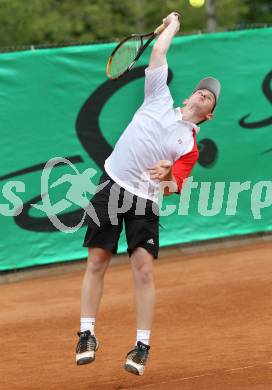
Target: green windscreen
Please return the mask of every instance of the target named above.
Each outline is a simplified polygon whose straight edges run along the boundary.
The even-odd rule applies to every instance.
[[[87,250],[81,246],[86,228],[84,208],[91,196],[94,184],[98,182],[105,158],[110,154],[116,142],[143,101],[144,69],[148,63],[151,48],[147,49],[133,70],[123,78],[113,81],[106,79],[105,69],[108,57],[116,44],[102,44],[97,45],[35,50],[0,55],[0,136],[1,148],[0,171],[0,271],[56,262],[84,258]],[[272,230],[272,183],[271,178],[272,156],[272,53],[271,48],[272,28],[255,30],[180,37],[176,37],[168,53],[170,88],[176,106],[181,106],[201,78],[212,76],[220,80],[222,91],[215,113],[214,120],[204,123],[197,137],[200,157],[181,196],[175,195],[165,198],[162,207],[162,214],[171,214],[161,217],[160,241],[162,246],[228,236],[268,231]],[[119,252],[126,251],[126,241],[123,233],[119,243]],[[55,157],[60,159],[48,165],[43,169],[47,162]],[[59,221],[62,227],[61,231],[54,225],[54,221]],[[51,197],[48,205],[47,192]],[[79,229],[69,229],[78,225]]]

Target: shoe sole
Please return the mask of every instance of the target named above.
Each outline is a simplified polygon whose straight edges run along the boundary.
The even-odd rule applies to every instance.
[[[80,357],[80,354],[76,355],[76,364],[78,365],[82,365],[92,363],[95,359],[95,354],[97,351],[99,347],[99,343],[98,343],[96,348],[94,352],[93,351],[93,356],[84,356]],[[87,354],[89,354],[85,352],[81,355]]]
[[[143,375],[144,371],[144,368],[140,367],[143,368],[139,371],[137,368],[130,364],[126,363],[124,366],[124,368],[126,371],[135,375],[139,375],[139,376]]]
[[[92,358],[84,357],[86,358],[81,358],[76,361],[77,365],[82,365],[92,363],[95,359],[96,358]]]

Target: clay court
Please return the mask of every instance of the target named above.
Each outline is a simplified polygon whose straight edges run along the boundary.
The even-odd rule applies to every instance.
[[[122,367],[125,355],[132,345],[135,337],[132,287],[132,281],[128,261],[118,261],[109,268],[106,278],[105,291],[96,327],[96,333],[100,340],[100,348],[95,362],[85,366],[76,366],[74,352],[77,339],[76,332],[79,326],[79,305],[80,287],[83,270],[71,271],[62,275],[45,276],[0,285],[1,307],[1,367],[0,372],[1,390],[14,389],[70,390],[75,389],[130,389],[231,390],[248,389],[252,390],[271,389],[272,377],[272,341],[271,337],[272,321],[272,245],[271,240],[258,239],[247,243],[200,250],[185,251],[178,249],[163,252],[160,260],[156,262],[155,273],[157,289],[157,306],[152,338],[152,349],[144,377],[137,377],[124,371]]]

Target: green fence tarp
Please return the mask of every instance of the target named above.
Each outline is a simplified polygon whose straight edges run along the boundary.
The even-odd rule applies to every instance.
[[[0,172],[0,271],[86,257],[86,249],[81,246],[86,226],[70,234],[58,231],[43,211],[33,206],[41,204],[41,176],[43,168],[47,161],[55,157],[67,157],[73,165],[61,164],[55,165],[51,172],[49,186],[66,174],[75,176],[77,171],[81,173],[91,167],[99,172],[93,178],[97,182],[105,159],[109,154],[118,138],[143,100],[144,69],[148,63],[150,48],[146,51],[134,70],[124,78],[115,82],[107,80],[105,73],[106,61],[115,44],[97,45],[35,50],[0,55],[0,129],[1,147]],[[180,106],[201,78],[210,75],[220,79],[222,86],[222,92],[214,120],[203,125],[198,136],[200,158],[192,173],[193,180],[199,186],[191,191],[190,203],[186,202],[189,191],[180,196],[174,195],[164,200],[164,208],[170,205],[180,205],[180,211],[161,219],[160,241],[162,246],[221,237],[272,230],[272,190],[271,185],[272,141],[272,120],[271,113],[272,91],[272,53],[271,48],[272,28],[265,29],[182,37],[176,37],[168,54],[168,61],[170,72],[170,87],[176,106]],[[82,217],[84,210],[67,198],[71,184],[65,181],[50,188],[50,197],[53,204],[66,200],[66,208],[58,215],[65,226],[74,226]],[[119,253],[126,250],[125,238],[123,234],[119,244]],[[235,193],[240,192],[237,200]]]

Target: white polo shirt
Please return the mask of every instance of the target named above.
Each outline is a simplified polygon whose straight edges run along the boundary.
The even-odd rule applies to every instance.
[[[182,115],[179,107],[174,109],[173,104],[173,100],[169,89],[167,85],[168,65],[164,65],[154,69],[145,68],[145,87],[144,102],[134,115],[132,120],[123,133],[116,144],[114,149],[110,156],[106,159],[104,167],[108,175],[119,185],[137,196],[157,202],[160,188],[160,184],[158,180],[151,180],[149,176],[148,169],[154,165],[160,160],[168,160],[173,163],[192,150],[194,145],[193,130],[199,132],[199,127],[192,123],[182,120]]]

